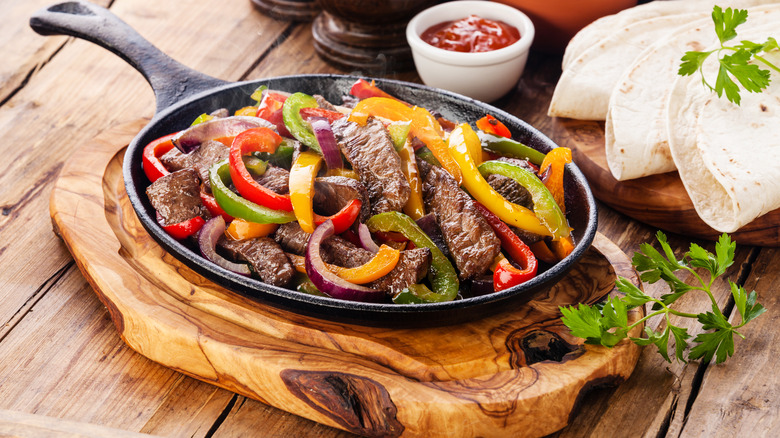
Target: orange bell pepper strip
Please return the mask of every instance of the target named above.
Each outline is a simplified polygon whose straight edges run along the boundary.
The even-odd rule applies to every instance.
[[[472,134],[476,135],[471,127],[467,124],[461,124],[451,133],[448,140],[451,155],[460,167],[463,173],[463,179],[462,186],[467,189],[471,196],[506,223],[544,236],[550,236],[551,232],[547,228],[531,210],[524,207],[508,201],[491,187],[479,171],[475,162],[471,157],[471,153],[467,145],[467,138]]]
[[[409,106],[408,104],[382,90],[375,85],[375,81],[373,79],[370,83],[361,78],[356,81],[352,86],[349,93],[361,100],[373,97],[382,97],[397,100]]]
[[[299,224],[303,230],[308,233],[313,233],[315,228],[315,217],[313,209],[314,180],[322,164],[323,160],[322,156],[313,151],[309,150],[300,153],[290,169],[289,182],[290,198],[292,206],[292,210]]]
[[[571,236],[563,237],[563,238],[551,241],[550,244],[551,249],[557,260],[562,260],[572,252],[574,248],[574,245]]]
[[[271,129],[263,127],[247,129],[235,137],[231,145],[229,155],[229,168],[232,181],[241,196],[252,202],[274,210],[293,211],[289,195],[279,195],[256,182],[247,169],[243,161],[243,155],[254,151],[261,152],[274,152],[282,141],[281,137]]]
[[[486,133],[503,137],[507,138],[511,138],[511,133],[507,127],[501,122],[491,115],[485,115],[482,119],[477,120],[476,124],[477,128]]]
[[[540,167],[539,174],[544,176],[547,171],[544,183],[550,192],[563,213],[565,213],[565,207],[563,181],[565,164],[572,162],[572,154],[571,149],[563,147],[559,147],[553,149],[547,153]]]
[[[549,264],[553,264],[557,262],[557,258],[550,249],[546,243],[546,242],[542,240],[534,243],[529,246],[539,260]]]
[[[327,268],[332,272],[343,279],[355,284],[365,284],[376,280],[386,275],[394,269],[400,258],[400,251],[383,244],[380,247],[378,252],[366,264],[353,268],[346,268],[330,264],[326,264]],[[297,255],[288,254],[294,268],[299,272],[305,273],[305,258]]]
[[[225,232],[227,236],[234,240],[244,240],[252,238],[268,236],[278,228],[278,224],[272,223],[257,223],[244,220],[245,219],[237,218],[230,222]]]
[[[380,97],[372,97],[361,101],[354,107],[349,120],[364,126],[369,116],[375,116],[392,121],[411,121],[410,136],[416,137],[428,147],[445,170],[447,170],[460,185],[463,178],[457,164],[450,155],[446,144],[443,139],[443,130],[438,122],[427,109],[420,107],[411,108],[399,101],[390,98]]]

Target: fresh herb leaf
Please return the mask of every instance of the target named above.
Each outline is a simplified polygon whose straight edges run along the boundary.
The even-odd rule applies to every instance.
[[[757,43],[745,40],[736,45],[728,46],[724,44],[737,37],[737,27],[747,21],[748,10],[728,8],[724,11],[720,6],[714,6],[712,16],[716,34],[720,43],[720,49],[705,52],[695,51],[688,51],[682,56],[678,74],[682,76],[694,75],[698,70],[701,76],[703,85],[716,93],[720,98],[725,93],[727,99],[737,105],[741,104],[740,85],[748,92],[761,92],[770,84],[770,71],[749,62],[755,59],[780,73],[780,68],[758,55],[763,52],[767,52],[780,49],[776,40],[770,36],[765,43]],[[703,71],[704,62],[712,53],[718,53],[718,71],[714,87],[707,81]],[[724,51],[732,51],[730,55],[720,55]]]
[[[741,318],[740,325],[733,326],[720,310],[710,290],[712,285],[734,262],[736,244],[725,232],[716,243],[714,254],[695,244],[691,244],[689,250],[678,260],[664,234],[659,231],[656,236],[662,251],[644,243],[632,259],[632,263],[639,273],[642,280],[651,283],[664,280],[672,292],[656,299],[644,293],[642,289],[626,278],[620,277],[616,280],[616,288],[624,296],[613,296],[603,302],[591,306],[580,303],[577,307],[561,307],[563,323],[570,328],[572,334],[585,339],[586,343],[612,347],[627,338],[639,345],[655,345],[660,353],[667,361],[671,361],[669,353],[669,337],[674,337],[674,357],[681,361],[701,359],[705,361],[716,360],[719,364],[734,354],[734,333],[743,337],[737,330],[766,311],[761,304],[756,303],[757,295],[755,291],[747,293],[744,288],[729,281],[736,309]],[[681,312],[671,308],[678,298],[693,290],[705,292],[712,303],[712,311],[695,314]],[[686,359],[685,352],[690,346],[688,329],[671,324],[670,315],[696,319],[707,332],[701,333],[692,340],[693,345]],[[655,315],[663,315],[667,321],[662,331],[657,332],[645,326],[646,338],[634,338],[627,335],[633,328]],[[652,312],[633,324],[628,324],[628,310],[653,302]],[[681,270],[692,274],[700,284],[690,285],[682,281],[675,273]],[[710,274],[707,282],[698,274],[697,269],[706,271]]]

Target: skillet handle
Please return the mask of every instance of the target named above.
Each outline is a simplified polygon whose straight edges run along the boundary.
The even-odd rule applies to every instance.
[[[156,99],[156,113],[189,96],[229,83],[194,70],[172,59],[145,39],[131,27],[107,9],[81,0],[60,3],[40,10],[30,17],[30,27],[41,35],[69,35],[92,42],[118,55],[141,73],[153,89]]]

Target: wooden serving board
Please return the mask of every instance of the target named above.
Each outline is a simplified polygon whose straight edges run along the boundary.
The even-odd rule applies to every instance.
[[[618,384],[630,376],[641,350],[627,341],[612,349],[581,344],[583,340],[572,337],[559,318],[558,306],[581,302],[594,303],[613,292],[617,274],[641,284],[626,255],[602,234],[597,235],[592,248],[562,281],[528,302],[487,318],[455,326],[421,329],[391,329],[341,324],[312,318],[269,307],[211,283],[164,252],[141,227],[123,189],[121,166],[124,147],[145,123],[139,121],[105,131],[79,149],[65,165],[51,195],[50,210],[56,232],[63,238],[82,272],[109,311],[122,339],[134,350],[167,367],[320,423],[366,436],[542,436],[564,428],[583,394],[593,387]],[[636,322],[645,312],[634,308],[628,319]],[[632,331],[633,337],[641,334],[641,324]]]
[[[588,180],[595,197],[611,207],[639,221],[658,228],[686,236],[716,241],[721,234],[703,222],[697,214],[677,172],[672,172],[625,181],[618,181],[612,175],[608,167],[605,149],[605,139],[604,122],[556,118],[554,131],[558,144],[571,148],[573,152],[573,158]],[[774,247],[780,246],[780,208],[756,219],[730,235],[739,244]]]

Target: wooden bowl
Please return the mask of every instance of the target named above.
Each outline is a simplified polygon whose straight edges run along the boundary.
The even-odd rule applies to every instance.
[[[533,48],[541,51],[553,53],[562,53],[569,41],[579,30],[600,17],[617,13],[624,9],[636,6],[638,0],[495,0],[494,1],[516,7],[528,15],[536,26],[536,36]]]

